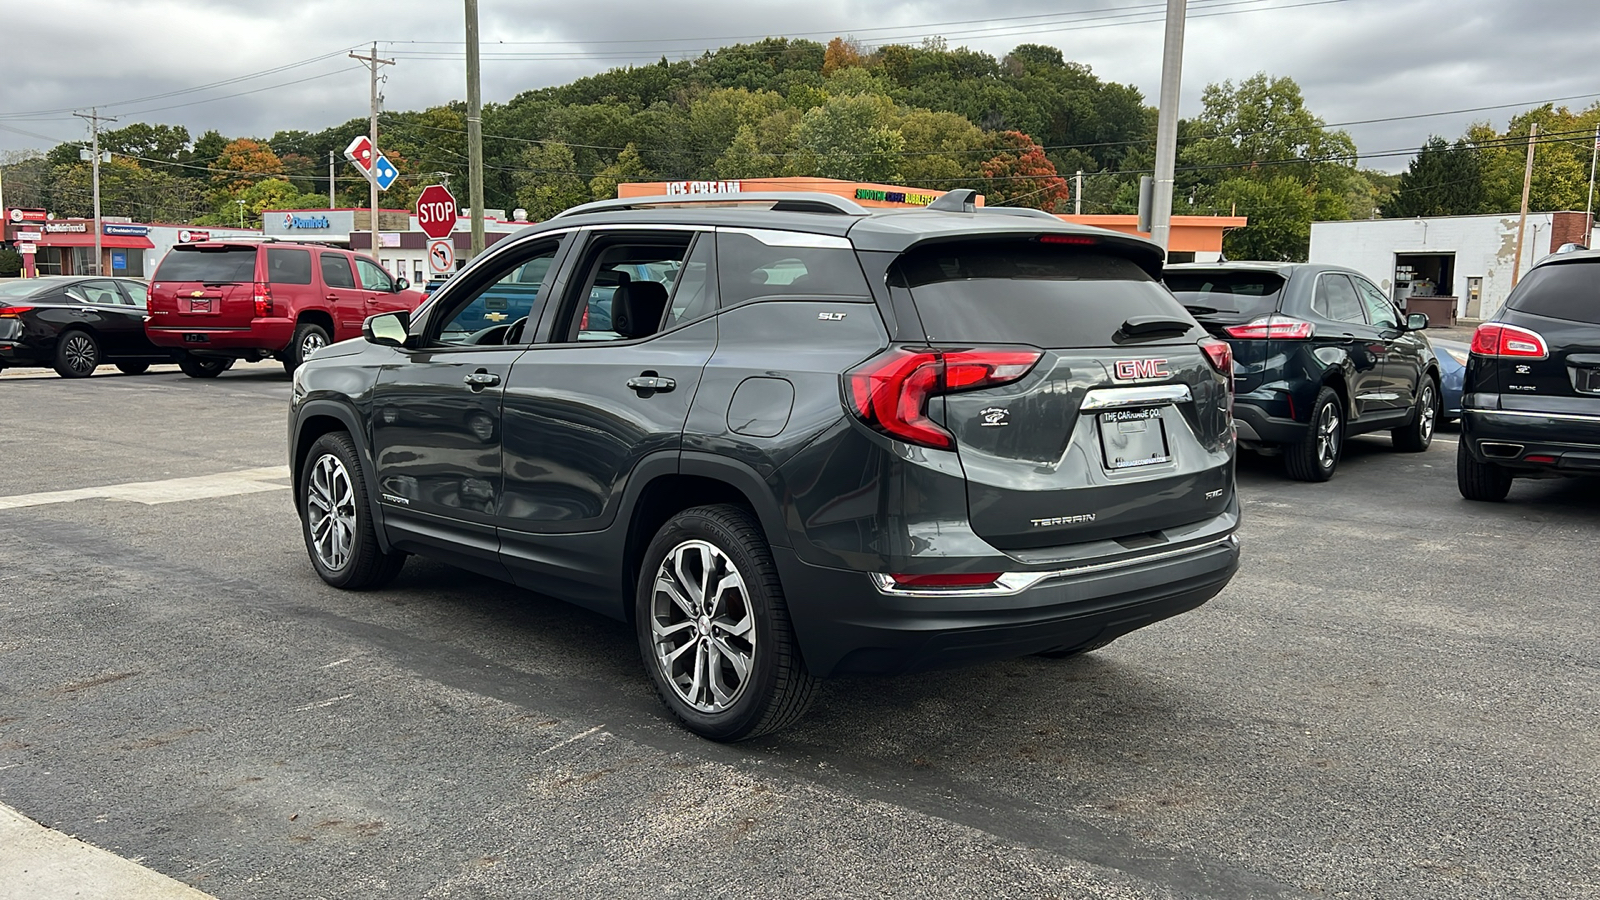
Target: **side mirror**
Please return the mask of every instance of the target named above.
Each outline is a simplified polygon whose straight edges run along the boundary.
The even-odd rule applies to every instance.
[[[1406,319],[1406,326],[1407,330],[1418,331],[1426,329],[1429,324],[1429,319],[1425,314],[1419,313],[1410,313]]]
[[[372,316],[363,321],[362,332],[364,339],[371,343],[396,347],[405,347],[409,336],[410,311],[401,310]]]
[[[395,292],[403,291],[410,288],[410,283],[405,277],[398,277],[394,282],[394,288]]]

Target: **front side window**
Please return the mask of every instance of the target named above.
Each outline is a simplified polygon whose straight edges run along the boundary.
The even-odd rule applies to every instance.
[[[1366,308],[1370,322],[1379,328],[1398,329],[1399,321],[1397,312],[1387,297],[1375,286],[1361,278],[1353,278]]]
[[[343,288],[354,289],[356,285],[355,278],[348,260],[340,254],[324,252],[319,257],[322,278],[326,287],[333,289]]]
[[[1313,310],[1319,315],[1331,320],[1360,324],[1365,324],[1366,320],[1363,311],[1363,305],[1348,277],[1341,274],[1326,274],[1319,276],[1313,301]]]
[[[519,344],[525,341],[529,318],[535,310],[560,245],[553,242],[532,247],[514,255],[508,255],[496,273],[485,273],[490,280],[481,287],[458,292],[445,299],[453,306],[444,316],[437,333],[437,343],[453,345],[486,345]]]
[[[388,273],[372,261],[358,256],[355,260],[362,289],[387,293],[394,291],[394,284]]]

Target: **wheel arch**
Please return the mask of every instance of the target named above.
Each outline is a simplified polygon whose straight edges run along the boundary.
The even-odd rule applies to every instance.
[[[385,532],[373,457],[365,432],[356,413],[343,405],[329,400],[310,400],[301,406],[295,417],[289,445],[291,476],[297,515],[299,514],[299,499],[302,488],[302,474],[306,457],[316,440],[326,434],[341,431],[347,433],[356,447],[360,457],[362,478],[366,486],[372,520],[381,548],[387,553],[392,549]]]
[[[300,310],[296,317],[296,324],[314,324],[324,328],[328,332],[330,342],[334,336],[334,318],[328,310],[321,308],[314,307]]]

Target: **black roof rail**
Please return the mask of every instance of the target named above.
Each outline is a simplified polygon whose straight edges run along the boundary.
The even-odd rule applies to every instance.
[[[579,205],[556,214],[552,219],[584,214],[654,208],[668,208],[686,206],[732,206],[746,204],[767,204],[765,208],[775,211],[802,212],[864,216],[870,211],[848,199],[830,194],[814,192],[741,192],[721,194],[664,195],[603,200]]]

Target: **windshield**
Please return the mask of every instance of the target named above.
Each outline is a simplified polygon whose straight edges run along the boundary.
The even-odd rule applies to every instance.
[[[242,283],[255,281],[256,247],[238,246],[226,246],[218,250],[203,250],[191,247],[176,247],[165,257],[152,281],[219,283]]]
[[[1235,314],[1251,318],[1276,312],[1285,279],[1273,273],[1246,271],[1221,271],[1201,272],[1169,271],[1163,275],[1164,282],[1182,304],[1194,315]]]

